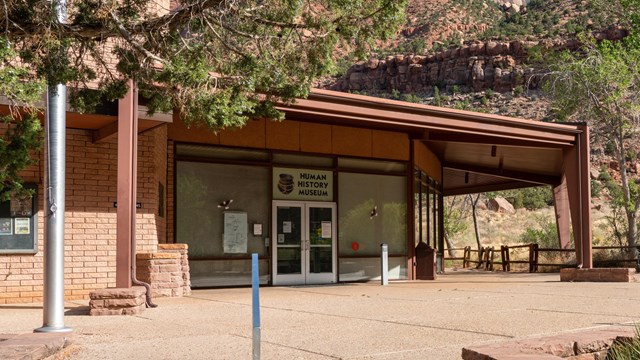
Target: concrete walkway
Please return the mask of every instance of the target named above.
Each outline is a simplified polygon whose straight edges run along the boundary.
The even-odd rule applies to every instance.
[[[559,334],[577,330],[640,322],[640,283],[560,283],[558,274],[491,273],[470,271],[451,271],[434,281],[393,282],[387,287],[369,283],[298,287],[261,287],[262,337],[262,359],[460,359],[463,346],[486,344],[526,338]],[[74,343],[57,354],[56,359],[86,360],[95,359],[251,359],[251,291],[248,287],[231,289],[197,290],[185,298],[157,298],[158,308],[148,309],[139,316],[87,317],[87,302],[67,302],[66,325],[74,329]],[[11,334],[29,333],[42,325],[42,309],[40,304],[0,305],[0,333]]]

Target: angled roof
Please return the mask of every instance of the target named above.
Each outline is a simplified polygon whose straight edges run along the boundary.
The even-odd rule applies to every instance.
[[[468,111],[457,110],[325,90],[314,89],[307,99],[300,99],[293,104],[280,106],[288,118],[310,121],[370,128],[407,131],[413,140],[422,141],[441,161],[443,168],[443,186],[445,195],[451,195],[541,185],[555,185],[560,183],[563,171],[564,151],[576,146],[576,136],[582,132],[578,125],[557,124]]]

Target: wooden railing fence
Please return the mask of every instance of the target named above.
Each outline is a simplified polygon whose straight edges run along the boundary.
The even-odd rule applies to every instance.
[[[575,253],[575,249],[545,248],[540,248],[538,244],[525,244],[521,245],[504,245],[500,246],[500,261],[495,260],[495,251],[493,246],[483,247],[479,250],[473,249],[469,246],[463,248],[451,249],[456,251],[463,250],[463,257],[444,257],[445,261],[451,260],[462,261],[463,268],[467,268],[476,263],[476,269],[481,269],[492,271],[497,264],[502,265],[502,271],[507,272],[511,271],[511,264],[527,264],[529,273],[537,272],[541,266],[552,267],[575,267],[576,265],[565,262],[561,263],[542,263],[539,261],[541,253],[551,253],[555,252],[566,253]],[[607,263],[631,263],[638,264],[638,257],[632,258],[615,259],[604,261],[594,261],[594,266],[603,265]],[[524,249],[528,249],[528,260],[511,260],[511,254],[514,249]],[[628,246],[593,246],[592,250],[619,250],[621,254],[623,250],[629,250],[633,248]],[[472,253],[478,254],[473,257],[478,260],[472,260]],[[640,248],[640,244],[637,248]]]

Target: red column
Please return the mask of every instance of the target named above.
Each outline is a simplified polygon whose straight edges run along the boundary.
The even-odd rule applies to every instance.
[[[591,192],[590,169],[590,139],[588,126],[583,125],[579,127],[583,132],[579,136],[579,149],[581,201],[581,210],[582,242],[583,254],[582,263],[585,268],[593,268],[592,249],[592,230],[591,207]]]
[[[585,125],[578,128],[583,131],[576,135],[576,143],[573,148],[565,150],[564,157],[564,167],[570,204],[572,224],[576,249],[576,257],[578,264],[582,264],[583,268],[593,268],[592,253],[591,204],[590,167],[590,155],[589,134],[588,127]]]
[[[557,227],[561,248],[568,248],[570,241],[571,232],[570,231],[570,225],[571,223],[570,218],[571,214],[570,209],[569,195],[568,193],[566,177],[563,177],[561,184],[553,188],[554,202],[554,206],[555,210]]]
[[[119,100],[118,111],[118,154],[117,177],[117,233],[116,256],[116,288],[130,288],[132,283],[131,278],[132,255],[131,251],[132,237],[135,233],[136,171],[137,120],[137,91],[132,80],[128,81],[129,90],[126,96]]]

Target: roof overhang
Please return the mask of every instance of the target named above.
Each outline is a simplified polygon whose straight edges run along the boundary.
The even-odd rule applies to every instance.
[[[401,131],[408,133],[411,139],[423,142],[440,160],[442,167],[443,189],[445,195],[453,195],[518,188],[541,185],[556,185],[560,183],[563,172],[564,152],[576,145],[576,136],[582,132],[577,125],[557,124],[468,111],[457,110],[325,90],[314,89],[307,99],[301,99],[292,104],[279,106],[289,119],[377,129]]]
[[[68,104],[66,106],[66,127],[70,129],[92,130],[94,142],[101,142],[113,137],[117,133],[118,113],[118,101],[115,102],[105,103],[98,107],[95,113],[90,114],[74,112]],[[173,114],[159,113],[149,114],[147,106],[142,105],[138,105],[138,134],[166,123],[171,123],[173,120]],[[11,110],[10,107],[12,104],[10,100],[4,96],[0,96],[0,114],[10,114]],[[45,105],[44,102],[36,105],[38,107],[44,109]],[[18,104],[17,109],[21,108]]]

